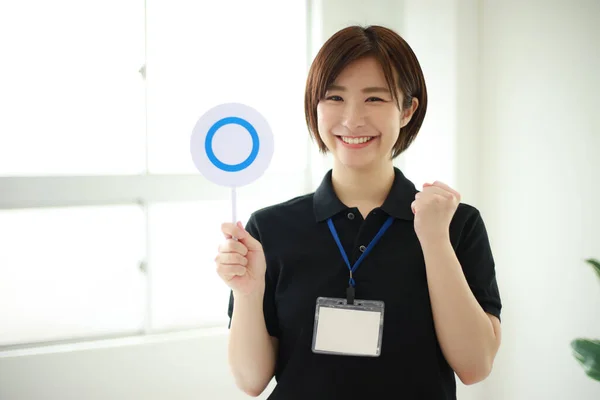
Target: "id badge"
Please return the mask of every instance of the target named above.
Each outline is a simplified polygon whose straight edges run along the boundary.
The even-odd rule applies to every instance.
[[[312,350],[315,353],[342,355],[378,357],[381,352],[384,312],[384,305],[383,301],[354,300],[354,304],[348,305],[346,299],[338,298],[329,298],[319,297],[317,300],[314,324]]]

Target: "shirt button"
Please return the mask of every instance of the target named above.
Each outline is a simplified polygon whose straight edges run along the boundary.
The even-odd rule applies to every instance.
[[[363,252],[367,249],[366,248],[364,245],[361,245],[359,248],[360,251]]]
[[[347,216],[348,219],[353,220],[355,217],[356,216],[352,213],[348,213]]]

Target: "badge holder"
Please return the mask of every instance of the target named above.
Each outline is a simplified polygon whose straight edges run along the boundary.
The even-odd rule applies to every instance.
[[[316,305],[312,349],[314,353],[337,355],[379,357],[381,352],[384,312],[384,305],[383,301],[355,300],[350,295],[348,299],[318,297]]]
[[[378,357],[381,353],[384,312],[384,305],[383,301],[363,300],[355,300],[355,283],[353,274],[363,260],[370,252],[393,222],[394,218],[390,216],[383,225],[356,262],[351,266],[331,218],[327,220],[328,227],[349,270],[349,284],[346,295],[346,299],[321,297],[317,299],[313,332],[312,351],[316,353],[335,355],[358,356]]]

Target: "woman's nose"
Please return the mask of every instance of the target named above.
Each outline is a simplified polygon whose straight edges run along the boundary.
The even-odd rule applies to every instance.
[[[364,109],[361,105],[354,105],[350,104],[344,109],[344,114],[343,123],[345,127],[351,130],[364,126],[366,117]]]

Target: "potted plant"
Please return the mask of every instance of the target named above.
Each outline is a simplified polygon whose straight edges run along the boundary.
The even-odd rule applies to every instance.
[[[600,382],[600,340],[597,339],[577,338],[571,341],[571,347],[573,355],[583,368],[586,374],[591,378]],[[600,261],[593,259],[584,260],[591,265],[600,278]]]

